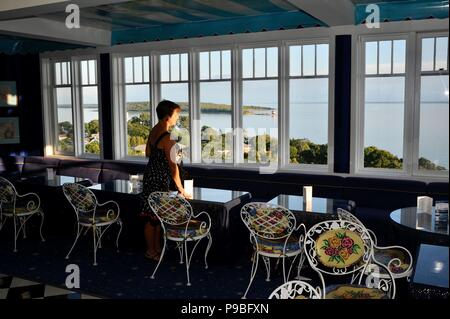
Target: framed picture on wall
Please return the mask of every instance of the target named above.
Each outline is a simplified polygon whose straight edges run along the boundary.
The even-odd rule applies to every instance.
[[[0,118],[0,144],[16,144],[20,143],[19,126],[19,118],[17,117],[4,117]]]
[[[0,107],[13,107],[18,105],[18,98],[16,88],[16,82],[12,81],[0,81]]]

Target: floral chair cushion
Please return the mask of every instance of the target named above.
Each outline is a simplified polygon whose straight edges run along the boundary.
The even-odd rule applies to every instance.
[[[166,234],[168,237],[184,239],[186,234],[186,238],[193,238],[202,236],[207,232],[207,228],[203,227],[202,226],[202,222],[198,220],[190,220],[186,232],[186,224],[178,225],[166,225]]]
[[[96,224],[115,221],[114,220],[118,218],[117,212],[113,211],[109,211],[106,209],[97,208],[95,216],[95,220],[93,217],[93,213],[80,213],[79,218],[80,222],[85,223],[92,224]]]
[[[70,201],[79,211],[84,212],[92,211],[95,207],[97,203],[95,198],[91,191],[85,187],[81,185],[73,183],[75,184],[66,184],[64,187],[66,192],[65,192]]]
[[[257,239],[258,250],[266,253],[277,254],[282,255],[285,242],[285,238],[281,239],[273,240],[258,238]],[[288,240],[286,244],[286,253],[298,251],[300,250],[299,237],[291,236]]]
[[[410,262],[409,258],[402,250],[393,248],[389,249],[382,249],[376,248],[374,251],[374,256],[377,261],[387,266],[389,265],[389,268],[392,273],[398,275],[403,273],[407,271],[410,267]],[[401,262],[393,261],[390,266],[389,263],[394,258],[398,258]]]
[[[250,227],[257,233],[264,236],[269,236],[280,237],[286,234],[286,231],[289,227],[289,220],[285,213],[276,209],[269,207],[261,207],[257,208],[254,208],[249,212],[250,216]]]
[[[381,290],[374,288],[368,288],[363,286],[353,285],[337,285],[328,287],[327,286],[327,291],[325,299],[389,299],[387,294]]]
[[[160,198],[155,200],[158,205],[158,212],[157,212],[161,219],[165,222],[171,224],[180,224],[187,221],[189,214],[187,207],[181,202],[176,198]]]
[[[355,232],[345,229],[335,229],[324,232],[316,241],[316,251],[320,261],[324,266],[332,268],[346,268],[358,263],[363,256],[365,252],[364,244],[360,236]]]

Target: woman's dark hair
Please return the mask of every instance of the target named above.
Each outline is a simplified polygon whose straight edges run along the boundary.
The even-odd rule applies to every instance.
[[[167,116],[172,116],[173,112],[177,109],[181,109],[181,107],[177,104],[171,101],[167,100],[162,100],[157,106],[156,110],[158,119],[161,120],[165,118]]]

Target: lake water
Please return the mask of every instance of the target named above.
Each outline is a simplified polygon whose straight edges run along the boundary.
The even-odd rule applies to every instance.
[[[386,149],[402,159],[403,137],[403,126],[401,120],[403,116],[403,107],[399,104],[389,104],[375,103],[367,106],[365,142],[365,146],[373,145],[381,149]],[[424,103],[422,107],[421,121],[420,156],[429,159],[434,163],[448,168],[449,144],[448,130],[449,126],[449,111],[448,104],[442,103]],[[328,129],[327,117],[328,111],[328,104],[320,104],[304,104],[292,105],[290,111],[290,136],[294,138],[308,138],[313,142],[319,144],[327,143]],[[273,116],[270,112],[265,115],[243,115],[243,128],[259,128],[269,133],[271,128],[278,128],[278,115]],[[201,117],[201,124],[223,130],[231,127],[231,115],[222,113],[203,113]],[[71,120],[71,112],[69,108],[58,108],[59,121]],[[94,109],[85,109],[84,117],[86,122],[98,118],[98,111]],[[139,116],[140,112],[128,112],[127,117]],[[253,135],[251,130],[248,130],[249,136]]]

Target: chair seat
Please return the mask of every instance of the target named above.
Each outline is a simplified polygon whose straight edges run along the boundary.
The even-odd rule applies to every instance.
[[[258,236],[257,240],[258,250],[261,252],[266,254],[281,255],[283,254],[284,245],[286,240],[285,238],[274,240],[259,238]],[[296,253],[300,252],[299,237],[291,236],[288,240],[286,244],[286,251],[285,251],[287,255]]]
[[[335,285],[326,288],[326,294],[325,299],[389,299],[387,294],[381,290],[374,288],[368,288],[364,286],[356,285]]]
[[[18,216],[27,216],[41,211],[40,209],[36,207],[35,209],[28,209],[25,205],[23,206],[19,205],[19,207],[16,203],[15,211],[15,215]],[[11,207],[6,207],[2,209],[2,213],[5,217],[6,216],[10,217],[14,215],[14,209]]]
[[[410,267],[410,260],[402,250],[393,248],[385,249],[375,248],[374,252],[374,256],[375,260],[387,266],[389,265],[389,269],[393,275],[407,275],[409,271],[408,270]],[[389,263],[394,258],[399,259],[401,264],[395,261],[393,261],[390,266]]]
[[[95,215],[95,220],[92,215],[93,214],[92,212],[86,213],[80,213],[79,218],[79,222],[82,224],[87,224],[94,225],[92,224],[101,225],[99,226],[109,224],[113,222],[117,219],[117,212],[113,211],[110,211],[108,215],[108,209],[101,209],[98,208]]]
[[[173,240],[180,240],[180,241],[185,239],[190,240],[194,240],[199,239],[205,236],[208,232],[207,228],[202,227],[202,222],[198,220],[190,220],[186,231],[186,224],[176,225],[165,224],[167,237]]]

